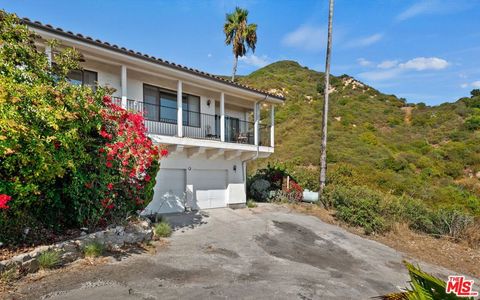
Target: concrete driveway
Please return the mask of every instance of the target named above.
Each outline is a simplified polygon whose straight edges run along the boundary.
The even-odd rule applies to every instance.
[[[402,254],[377,242],[362,238],[337,227],[325,223],[314,217],[293,213],[282,207],[271,205],[265,205],[252,210],[217,209],[189,215],[169,218],[176,228],[168,246],[160,248],[156,255],[147,253],[132,255],[120,261],[85,269],[76,267],[69,270],[56,272],[40,280],[26,283],[20,286],[16,297],[31,299],[190,299],[221,299],[225,298],[260,299],[274,298],[281,299],[363,299],[398,290],[397,286],[405,286],[408,279],[402,263]],[[420,264],[427,270],[438,276],[444,277],[451,272],[441,268]]]

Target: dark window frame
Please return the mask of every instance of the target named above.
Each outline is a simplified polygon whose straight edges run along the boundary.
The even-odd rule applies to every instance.
[[[182,125],[190,127],[199,128],[201,127],[201,103],[200,96],[192,94],[186,93],[182,93],[182,109],[184,114],[182,120]],[[177,93],[176,91],[156,86],[151,84],[143,83],[143,102],[145,105],[145,88],[147,87],[152,89],[156,89],[158,93],[158,100],[162,101],[161,100],[161,93],[171,96],[177,97]],[[158,120],[150,120],[153,121],[160,122],[164,123],[177,124],[177,118],[173,119],[161,119],[161,111],[162,107],[171,108],[167,106],[162,106],[161,103],[156,104],[148,104],[157,106],[159,110],[158,113]],[[198,105],[199,111],[190,111],[188,100],[188,96],[192,96],[198,98]],[[189,113],[194,113],[198,114],[198,124],[191,124],[190,117]],[[177,109],[177,106],[174,107]]]
[[[85,69],[76,69],[78,70],[73,70],[71,71],[76,71],[81,73],[81,86],[85,86],[85,72],[89,72],[94,74],[95,78],[94,83],[94,85],[87,84],[87,86],[91,87],[94,91],[98,85],[98,72],[96,71]],[[67,77],[70,81],[72,79],[68,78],[68,74]]]

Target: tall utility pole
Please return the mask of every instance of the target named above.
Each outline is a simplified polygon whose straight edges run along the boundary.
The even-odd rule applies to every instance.
[[[326,56],[325,72],[324,75],[325,76],[324,83],[324,102],[322,118],[322,130],[321,153],[321,157],[320,180],[319,199],[323,198],[323,193],[325,186],[326,182],[327,160],[326,153],[327,155],[327,125],[328,121],[329,99],[329,87],[330,65],[332,42],[332,22],[333,16],[334,0],[329,0],[328,34]]]

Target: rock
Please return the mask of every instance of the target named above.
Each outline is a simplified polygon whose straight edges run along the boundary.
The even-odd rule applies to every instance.
[[[475,176],[480,179],[480,171],[479,171],[477,172],[476,172]]]
[[[32,259],[32,258],[29,253],[25,253],[27,254],[21,254],[16,256],[11,260],[19,262],[18,263],[18,265],[22,264],[22,263],[27,261],[31,259]]]
[[[114,233],[118,235],[123,235],[125,232],[125,227],[121,226],[116,226],[114,229]]]
[[[78,247],[76,243],[72,242],[68,242],[66,243],[65,243],[60,247],[59,248],[64,251],[67,252],[76,252],[78,251]]]
[[[35,258],[33,259],[31,259],[22,263],[21,268],[27,272],[29,273],[33,273],[38,271],[40,267],[38,260]]]
[[[151,227],[152,223],[150,219],[147,218],[142,220],[138,223],[145,229],[147,229]]]
[[[102,243],[111,249],[118,249],[122,247],[126,244],[133,244],[147,241],[153,238],[152,222],[148,219],[144,219],[126,226],[117,226],[109,228],[106,230],[88,234],[84,231],[74,240],[61,242],[54,245],[37,247],[31,253],[22,254],[8,260],[0,262],[0,273],[6,269],[13,268],[19,268],[29,273],[38,272],[39,266],[38,257],[44,252],[49,250],[60,251],[61,255],[61,264],[73,262],[82,256],[82,249],[88,244],[94,242]]]
[[[84,239],[79,239],[75,240],[75,243],[79,249],[85,248],[84,247],[86,244],[86,240]]]
[[[103,231],[99,231],[101,232],[97,232],[93,235],[94,239],[98,240],[99,242],[104,240],[105,232]]]
[[[49,250],[51,248],[48,246],[41,246],[36,248],[34,248],[36,249],[28,254],[33,258],[36,258],[42,253]]]
[[[70,252],[66,252],[61,255],[61,258],[62,262],[67,263],[73,262],[74,261],[80,257],[80,253],[77,251],[72,251]]]

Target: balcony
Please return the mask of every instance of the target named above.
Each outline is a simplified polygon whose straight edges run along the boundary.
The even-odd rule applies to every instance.
[[[153,134],[167,136],[179,136],[179,125],[177,120],[178,112],[177,107],[164,106],[128,99],[125,104],[126,109],[137,112],[142,112],[145,117],[145,124],[149,134]],[[222,141],[221,134],[221,116],[186,110],[182,108],[182,117],[181,136],[185,137],[198,139]],[[256,145],[255,136],[255,123],[224,115],[224,142],[251,145]],[[258,123],[258,145],[270,147],[272,142],[271,137],[271,126]],[[115,97],[111,100],[116,104],[122,106],[122,98]]]

